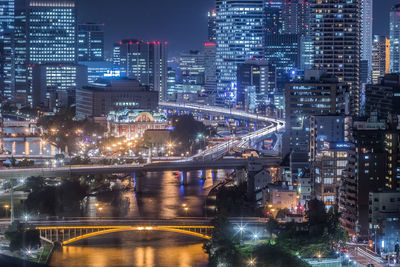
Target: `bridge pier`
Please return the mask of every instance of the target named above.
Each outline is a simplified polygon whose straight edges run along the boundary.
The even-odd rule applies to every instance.
[[[142,193],[143,191],[142,181],[143,177],[140,175],[136,175],[135,173],[134,180],[135,192],[138,193]]]
[[[206,176],[207,170],[201,170],[200,173],[200,177],[202,180],[206,180]]]
[[[185,171],[181,171],[180,184],[183,185],[187,185],[188,183],[188,179],[187,172]]]
[[[239,184],[244,183],[247,179],[247,173],[245,169],[236,169],[235,172],[236,176],[235,174],[235,183]]]

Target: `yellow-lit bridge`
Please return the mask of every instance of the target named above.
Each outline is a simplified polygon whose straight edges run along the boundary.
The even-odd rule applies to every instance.
[[[58,242],[63,245],[67,245],[77,241],[93,237],[117,232],[132,231],[148,232],[153,231],[165,231],[188,235],[205,239],[211,239],[212,232],[214,227],[207,221],[200,221],[193,220],[189,221],[185,220],[150,220],[146,221],[112,220],[100,220],[96,221],[78,220],[76,221],[57,221],[37,222],[33,224],[37,230],[39,230],[41,239],[50,243]]]

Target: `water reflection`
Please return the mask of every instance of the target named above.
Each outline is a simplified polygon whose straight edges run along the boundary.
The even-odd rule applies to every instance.
[[[123,266],[144,267],[173,267],[177,266],[181,267],[198,266],[198,267],[207,266],[208,260],[207,256],[202,249],[202,240],[191,237],[186,237],[175,233],[161,232],[150,233],[132,232],[125,232],[123,233],[116,233],[105,236],[93,238],[82,242],[76,245],[63,247],[61,251],[55,251],[50,262],[50,266],[59,267],[69,266],[80,267],[119,267]]]
[[[202,249],[203,240],[175,233],[163,232],[122,232],[91,238],[68,246],[53,254],[50,264],[51,266],[102,267],[126,266],[141,267],[172,267],[207,266],[208,260],[207,256]],[[198,217],[203,216],[203,209],[206,196],[213,185],[226,176],[227,172],[222,170],[217,172],[206,171],[205,180],[201,179],[202,175],[200,171],[188,173],[188,185],[180,186],[179,176],[173,172],[155,173],[149,173],[142,179],[142,193],[137,194],[133,191],[125,192],[121,194],[122,204],[116,206],[111,204],[111,201],[101,201],[95,197],[89,197],[85,205],[85,216],[96,217],[112,217],[116,215],[131,218],[172,218],[186,216]],[[187,214],[183,208],[184,203],[189,209]],[[98,210],[98,206],[102,206],[101,215]]]

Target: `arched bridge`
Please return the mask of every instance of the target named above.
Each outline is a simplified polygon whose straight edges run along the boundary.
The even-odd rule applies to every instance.
[[[180,218],[168,220],[149,220],[119,219],[111,218],[107,219],[77,218],[77,219],[53,221],[31,221],[29,226],[39,230],[41,239],[48,242],[53,243],[57,242],[64,246],[75,242],[93,237],[112,233],[128,231],[146,232],[161,231],[172,232],[196,237],[204,239],[211,239],[214,228],[209,220],[189,218]],[[248,230],[261,236],[265,234],[265,226],[266,220],[261,218],[231,218],[230,221],[234,227],[241,225],[246,225]]]
[[[51,243],[58,242],[63,245],[67,245],[77,241],[87,239],[93,237],[112,233],[128,231],[148,232],[153,231],[165,231],[188,235],[205,239],[211,239],[212,232],[214,227],[209,222],[195,221],[168,221],[170,220],[150,221],[106,221],[96,222],[91,221],[89,222],[76,222],[66,223],[64,220],[62,224],[52,223],[50,222],[45,224],[41,223],[35,228],[39,230],[41,239]]]

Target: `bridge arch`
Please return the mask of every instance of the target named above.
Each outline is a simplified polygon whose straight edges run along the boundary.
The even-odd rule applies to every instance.
[[[211,235],[209,233],[213,228],[213,226],[137,226],[133,227],[129,226],[103,227],[99,226],[87,227],[56,227],[39,227],[35,228],[40,231],[40,235],[42,239],[52,241],[61,241],[61,245],[67,245],[75,242],[93,237],[112,233],[128,231],[137,231],[141,232],[160,231],[172,232],[182,234],[193,236],[201,238],[208,240],[211,239]],[[86,230],[86,233],[77,235],[71,238],[64,240],[56,240],[62,235],[58,234],[52,234],[48,231],[73,230],[82,230]],[[90,233],[89,230],[94,230]]]

